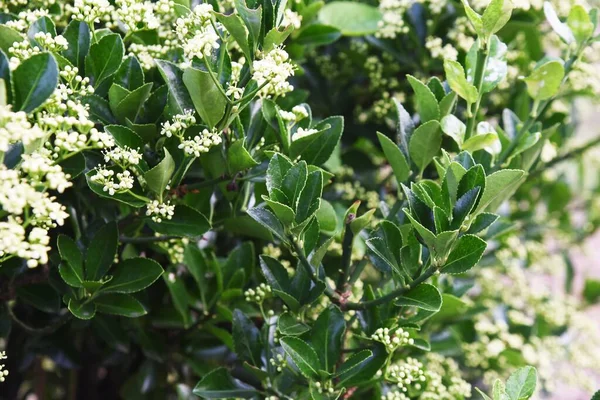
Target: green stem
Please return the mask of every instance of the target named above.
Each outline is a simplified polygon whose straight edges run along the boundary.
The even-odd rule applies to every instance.
[[[416,279],[409,284],[405,286],[399,288],[393,291],[388,294],[373,300],[368,301],[364,302],[354,303],[347,303],[344,305],[344,309],[353,310],[361,310],[365,309],[369,307],[375,306],[389,302],[413,289],[417,286],[424,282],[432,276],[437,272],[438,268],[434,266],[430,266],[425,272]]]
[[[346,283],[350,269],[354,234],[350,228],[351,221],[355,218],[355,214],[350,214],[345,222],[345,228],[342,243],[342,253],[340,273],[337,283],[336,288],[339,292],[344,292]]]
[[[483,95],[482,91],[484,79],[484,74],[488,58],[488,51],[484,48],[480,48],[477,53],[477,60],[474,78],[474,84],[478,92],[478,96],[476,102],[470,105],[469,115],[466,128],[465,136],[465,140],[469,139],[472,136],[477,118],[478,113]]]

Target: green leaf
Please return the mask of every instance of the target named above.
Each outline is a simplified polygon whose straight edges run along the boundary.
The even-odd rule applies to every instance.
[[[348,359],[340,366],[339,380],[338,385],[347,387],[356,386],[373,378],[385,363],[388,355],[384,345],[380,343],[371,342],[372,346],[370,351],[371,355],[367,357],[365,356],[369,355],[361,351]]]
[[[261,366],[261,351],[262,349],[259,330],[254,324],[243,312],[236,308],[233,313],[232,328],[234,348],[237,356],[243,360],[247,361],[253,365],[259,367]]]
[[[438,153],[440,149],[442,140],[442,135],[439,122],[434,120],[432,120],[421,125],[414,131],[409,143],[409,150],[411,159],[419,169],[421,174],[427,166]]]
[[[145,102],[150,97],[153,83],[148,83],[141,86],[131,92],[126,94],[118,103],[116,107],[111,107],[113,113],[121,123],[126,123],[126,121],[136,122]]]
[[[344,121],[342,116],[333,116],[323,120],[313,127],[318,132],[295,140],[291,143],[290,152],[290,156],[294,159],[299,156],[309,164],[319,166],[323,164],[329,159],[335,148],[340,140],[344,127]]]
[[[416,100],[416,109],[420,116],[422,123],[432,120],[439,120],[440,116],[440,110],[437,99],[429,87],[416,78],[410,75],[406,76],[415,94]]]
[[[485,241],[476,236],[468,234],[459,238],[457,244],[451,252],[441,271],[444,273],[453,274],[458,274],[466,272],[478,263],[485,250],[487,245]]]
[[[472,234],[476,234],[486,229],[496,221],[500,217],[496,214],[490,213],[482,213],[477,216],[471,224],[469,230],[465,233]]]
[[[494,34],[504,27],[511,17],[513,7],[511,0],[492,0],[486,8],[482,16],[482,28],[487,36]]]
[[[183,81],[190,95],[196,110],[202,119],[210,128],[214,128],[222,118],[225,112],[228,100],[219,89],[216,82],[212,79],[208,72],[189,67],[183,73]]]
[[[480,388],[475,387],[475,390],[482,396],[484,400],[494,400],[492,399],[479,389]]]
[[[573,5],[568,16],[567,20],[567,24],[571,30],[576,39],[578,43],[582,43],[586,40],[593,34],[594,30],[594,25],[590,19],[590,15],[586,12],[585,8],[578,4]]]
[[[301,30],[299,35],[294,41],[300,44],[315,46],[330,44],[334,42],[342,36],[342,32],[336,27],[320,24],[312,24]]]
[[[488,57],[485,68],[484,77],[481,89],[481,93],[490,93],[501,82],[505,79],[508,72],[508,65],[506,60],[506,56],[508,48],[506,44],[501,41],[496,35],[492,35],[489,40],[487,45],[488,49]],[[466,58],[466,68],[469,80],[473,82],[475,73],[477,61],[477,56],[480,45],[478,42],[475,42],[469,51]]]
[[[300,194],[296,210],[296,222],[301,223],[312,216],[316,212],[320,211],[322,202],[321,199],[323,184],[323,174],[319,171],[314,171],[309,174],[305,185]],[[326,229],[327,225],[322,228]],[[318,214],[316,218],[320,218]],[[319,219],[319,223],[321,223],[321,219]]]
[[[146,181],[148,188],[162,198],[163,193],[168,184],[175,169],[175,162],[173,158],[166,148],[164,148],[165,155],[162,161],[144,174],[144,178]]]
[[[373,34],[379,30],[379,21],[383,18],[380,12],[377,8],[367,4],[348,1],[334,1],[328,3],[319,10],[318,18],[321,23],[334,27],[340,30],[343,35],[348,36],[360,36]]]
[[[194,110],[194,105],[183,80],[183,72],[173,63],[163,60],[155,60],[159,71],[166,83],[169,89],[169,91],[166,110],[169,117],[172,117],[177,114],[183,114],[188,110]]]
[[[128,128],[124,126],[116,125],[106,125],[104,128],[105,132],[108,132],[114,138],[115,142],[118,146],[122,148],[127,147],[138,150],[142,149],[144,144],[142,140],[135,132]]]
[[[113,82],[130,91],[132,91],[144,85],[144,72],[137,58],[133,55],[128,55],[123,61],[116,73],[115,73]]]
[[[361,350],[355,353],[351,356],[341,365],[337,374],[338,377],[342,377],[346,379],[350,378],[361,370],[361,367],[365,361],[373,356],[372,350]]]
[[[550,61],[535,68],[533,72],[525,79],[528,93],[534,100],[539,101],[551,98],[557,93],[559,89],[565,74],[564,68],[562,63],[558,61]]]
[[[68,48],[62,52],[62,55],[81,71],[83,71],[85,64],[85,58],[89,51],[91,43],[91,33],[88,24],[84,22],[76,20],[72,20],[61,35],[68,41]]]
[[[410,168],[404,155],[398,146],[393,141],[383,134],[379,132],[377,132],[378,139],[387,160],[392,168],[395,177],[399,185],[407,180],[410,174]]]
[[[42,53],[31,56],[24,61],[13,71],[12,76],[13,91],[14,95],[13,100],[13,105],[16,110],[30,112],[42,105],[54,91],[58,82],[58,67],[54,57],[48,53]]]
[[[95,234],[88,247],[86,255],[86,263],[85,274],[86,280],[98,280],[104,277],[104,276],[114,261],[117,251],[119,236],[117,225],[115,222],[109,222],[99,229]]]
[[[500,379],[496,379],[493,386],[493,394],[494,400],[511,400],[506,392],[506,388],[504,384]]]
[[[281,189],[290,202],[289,204],[294,211],[298,204],[298,200],[302,191],[306,185],[308,170],[306,162],[302,160],[292,167],[288,171],[283,178]]]
[[[58,313],[61,308],[61,299],[55,288],[46,283],[31,283],[24,285],[20,285],[16,287],[16,294],[19,298],[19,299],[37,309],[47,313]]]
[[[234,173],[251,168],[259,164],[250,154],[244,146],[244,140],[236,140],[227,150],[227,157],[229,168],[229,172],[233,174]]]
[[[444,67],[446,78],[451,89],[455,92],[462,98],[466,100],[468,104],[471,104],[477,102],[478,94],[477,88],[467,81],[464,70],[461,64],[452,60],[446,59],[444,62]]]
[[[96,311],[96,307],[93,302],[87,303],[80,301],[74,300],[76,299],[70,298],[67,305],[69,310],[75,317],[79,319],[86,320],[92,319],[95,315]]]
[[[260,5],[257,9],[248,8],[245,0],[234,0],[234,5],[237,12],[245,24],[248,32],[249,32],[248,41],[251,49],[256,50],[259,40],[261,28],[262,12],[262,8]]]
[[[102,292],[107,293],[132,293],[140,291],[149,286],[159,278],[164,272],[161,266],[155,261],[150,259],[137,257],[127,259],[115,265],[112,269],[112,273],[113,279],[102,288]]]
[[[227,31],[234,39],[240,47],[247,61],[253,59],[248,40],[248,33],[244,25],[243,21],[238,14],[233,13],[229,15],[219,14],[221,13],[215,13],[216,18],[223,24]]]
[[[282,241],[287,242],[285,234],[284,229],[281,223],[271,212],[264,208],[257,207],[247,210],[248,215],[249,215],[256,221],[266,228],[277,237]]]
[[[483,33],[483,25],[482,16],[480,15],[472,9],[467,0],[461,0],[463,4],[465,10],[465,14],[473,26],[474,29],[477,34],[480,35]]]
[[[400,306],[416,307],[424,310],[436,312],[440,310],[442,305],[442,298],[440,293],[436,287],[426,283],[424,283],[417,286],[398,298],[395,302],[395,305]]]
[[[461,147],[462,150],[472,153],[479,150],[492,150],[487,152],[493,153],[493,146],[499,142],[498,134],[494,132],[490,132],[488,133],[476,134],[463,143]]]
[[[319,373],[318,373],[320,362],[316,352],[311,346],[301,339],[294,337],[284,337],[279,340],[281,345],[284,350],[305,377],[309,379],[319,379]]]
[[[278,319],[277,328],[282,336],[299,336],[309,331],[310,327],[302,322],[299,318],[294,317],[291,313],[287,312],[283,312]]]
[[[86,74],[89,76],[94,88],[98,88],[102,82],[115,73],[119,68],[123,59],[124,53],[124,46],[120,34],[108,34],[100,39],[97,43],[92,44],[88,54],[85,59],[85,66]]]
[[[466,125],[454,115],[450,114],[441,119],[441,128],[444,133],[449,136],[461,147],[464,140],[466,129]]]
[[[263,201],[264,199],[277,217],[284,225],[289,226],[294,222],[296,215],[292,208],[282,203],[275,201],[271,200],[267,197],[263,195]]]
[[[486,186],[475,213],[475,215],[485,210],[491,203],[499,204],[511,196],[524,180],[527,174],[521,170],[515,170],[507,169],[498,171],[486,177]]]
[[[191,317],[189,307],[192,302],[187,291],[184,280],[177,276],[175,268],[170,267],[167,273],[162,274],[163,280],[169,291],[173,305],[182,318],[183,325],[187,330],[191,323]]]
[[[343,314],[338,307],[332,305],[325,309],[319,316],[313,326],[311,337],[311,342],[318,355],[321,362],[320,365],[327,371],[332,372],[340,357],[343,336],[346,329],[346,325]]]
[[[537,382],[537,374],[536,369],[530,366],[526,366],[518,369],[509,377],[506,383],[506,392],[510,398],[510,400],[518,400],[530,398],[534,393]]]
[[[18,32],[11,28],[5,25],[0,24],[0,49],[6,54],[10,54],[9,48],[13,46],[13,43],[17,42],[21,43],[24,39]]]
[[[600,280],[597,280],[589,278],[585,280],[585,281],[582,295],[587,302],[592,304],[598,302],[600,299]]]
[[[287,157],[279,153],[275,153],[271,158],[267,169],[266,180],[266,184],[269,194],[272,194],[273,189],[281,189],[283,183],[283,179],[289,170],[292,168],[293,164]]]
[[[111,293],[109,294],[103,295],[95,299],[94,302],[97,311],[103,313],[123,316],[131,318],[136,318],[147,314],[147,312],[141,303],[137,299],[130,295],[118,293]]]
[[[64,261],[59,267],[59,272],[64,281],[71,286],[81,287],[81,283],[85,280],[84,273],[83,256],[75,241],[69,237],[62,234],[58,236],[57,243],[58,250],[62,260]]]
[[[210,223],[203,214],[196,210],[185,205],[175,205],[174,215],[169,219],[163,218],[160,223],[148,219],[147,222],[148,226],[156,232],[168,235],[187,237],[199,237],[209,230],[211,226]]]
[[[232,378],[228,371],[224,368],[218,368],[205,375],[201,381],[196,386],[193,390],[193,393],[198,396],[209,399],[245,398],[250,398],[257,395],[256,389],[251,386],[241,382],[239,380]]]

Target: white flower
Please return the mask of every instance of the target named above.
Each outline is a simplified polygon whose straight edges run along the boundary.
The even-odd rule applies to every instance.
[[[12,112],[10,106],[4,106],[0,105],[0,152],[4,152],[8,151],[10,145],[21,141],[24,145],[28,145],[36,140],[44,138],[46,134],[39,126],[31,124],[27,119],[26,113],[21,111],[16,112]]]
[[[163,203],[158,202],[160,201],[155,200],[147,205],[147,209],[146,214],[147,216],[151,216],[152,220],[158,223],[162,222],[163,217],[168,220],[172,219],[174,212],[175,206],[170,204],[169,202]]]
[[[211,54],[213,50],[219,48],[219,35],[215,30],[215,26],[212,20],[212,4],[204,3],[196,6],[192,12],[185,16],[178,18],[175,25],[175,33],[186,57],[190,61],[195,57],[202,58]]]
[[[117,164],[124,168],[125,168],[131,165],[138,165],[142,159],[142,155],[137,149],[133,149],[126,146],[122,148],[120,147],[115,147],[111,149],[104,152],[104,158],[105,162],[112,161]]]
[[[199,157],[201,153],[207,153],[212,146],[219,145],[222,141],[220,134],[214,128],[211,132],[207,129],[204,129],[201,134],[196,136],[192,139],[182,141],[178,148],[183,150],[186,154],[190,155],[194,155],[195,157]]]
[[[4,364],[0,364],[0,382],[4,382],[9,373],[9,371],[5,369],[4,370],[5,366]],[[7,359],[6,354],[3,350],[1,353],[0,351],[0,360]]]
[[[161,135],[168,137],[176,136],[181,137],[185,130],[197,122],[193,114],[193,110],[185,110],[185,114],[178,114],[173,117],[173,122],[166,121],[162,126]]]
[[[108,2],[108,0],[75,0],[72,6],[67,4],[66,9],[72,14],[72,18],[78,20],[85,22],[89,24],[98,23],[102,20],[107,20],[114,7]]]
[[[300,29],[301,27],[302,20],[302,16],[290,9],[285,9],[282,22],[281,21],[281,25],[286,26],[292,25],[295,29]]]
[[[154,13],[154,5],[151,1],[129,0],[116,0],[115,3],[117,7],[115,11],[115,18],[123,23],[129,31],[136,31],[142,29],[156,29],[160,26],[160,22]]]
[[[252,65],[253,71],[253,78],[259,86],[266,85],[259,91],[259,96],[264,97],[279,96],[283,96],[288,92],[293,91],[293,86],[286,80],[290,77],[294,75],[294,67],[289,60],[289,56],[286,51],[278,47],[262,55],[262,59],[255,60]]]

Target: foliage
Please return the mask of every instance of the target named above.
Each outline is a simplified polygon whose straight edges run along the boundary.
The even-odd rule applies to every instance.
[[[559,253],[567,273],[565,297],[535,294],[521,265],[543,265],[545,233],[559,233],[568,244],[593,233],[600,221],[590,198],[584,197],[587,225],[575,230],[567,207],[576,196],[565,177],[552,177],[552,166],[594,147],[598,139],[549,160],[544,152],[567,144],[575,129],[567,114],[554,107],[594,93],[595,87],[579,86],[596,46],[597,9],[573,5],[560,17],[549,2],[541,10],[516,8],[507,0],[492,0],[484,5],[454,2],[349,2],[236,0],[232,2],[105,0],[2,2],[0,33],[0,291],[0,335],[9,359],[0,372],[9,399],[30,390],[42,398],[82,395],[115,398],[195,398],[335,399],[340,398],[424,399],[469,398],[472,385],[491,388],[493,400],[530,398],[535,390],[539,368],[540,386],[549,391],[554,377],[543,362],[542,352],[560,346],[559,335],[575,332],[572,357],[582,376],[597,363],[584,346],[600,346],[571,293],[573,269],[567,253]],[[543,14],[555,35],[555,57],[546,55],[538,29]],[[585,282],[585,302],[599,300],[598,281]],[[510,280],[513,289],[496,286]]]

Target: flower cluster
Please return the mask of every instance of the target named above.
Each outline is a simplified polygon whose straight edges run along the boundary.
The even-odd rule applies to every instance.
[[[4,364],[0,364],[0,382],[4,382],[9,373],[9,371],[5,369],[5,365]],[[8,359],[7,358],[6,353],[3,351],[1,352],[0,353],[0,360]]]
[[[186,129],[196,123],[196,120],[194,116],[194,112],[191,110],[186,110],[184,114],[178,114],[173,117],[173,121],[166,121],[162,126],[161,135],[168,137],[176,136],[181,138]]]
[[[183,150],[185,154],[196,157],[199,157],[201,153],[205,153],[209,151],[211,147],[221,144],[222,140],[220,133],[215,129],[211,130],[203,129],[201,133],[195,136],[191,139],[182,140],[178,148]]]
[[[218,33],[215,28],[217,26],[213,20],[212,11],[213,13],[213,6],[207,3],[203,3],[196,6],[190,14],[179,18],[176,22],[175,31],[178,42],[183,49],[184,54],[188,61],[192,61],[194,57],[203,58],[207,56],[220,47],[220,38]]]
[[[293,86],[287,80],[294,75],[295,66],[290,62],[288,53],[282,48],[278,47],[262,55],[261,59],[255,60],[252,65],[253,73],[253,78],[261,89],[258,94],[262,97],[272,97],[285,96],[285,94],[293,90]]]
[[[252,302],[261,303],[268,297],[271,292],[271,287],[265,283],[261,283],[259,286],[254,289],[250,288],[244,292],[245,300],[248,302]]]
[[[113,11],[113,7],[108,0],[74,0],[73,5],[67,4],[66,9],[71,15],[73,19],[82,21],[91,24],[98,23],[102,21],[108,22]]]
[[[154,222],[160,223],[164,219],[171,220],[174,214],[175,206],[167,202],[162,203],[157,200],[155,200],[147,205],[146,215],[151,217]]]
[[[393,353],[398,347],[408,345],[414,345],[414,339],[410,338],[410,333],[401,328],[397,328],[393,333],[389,328],[379,328],[372,334],[371,338],[385,345],[388,353]]]

